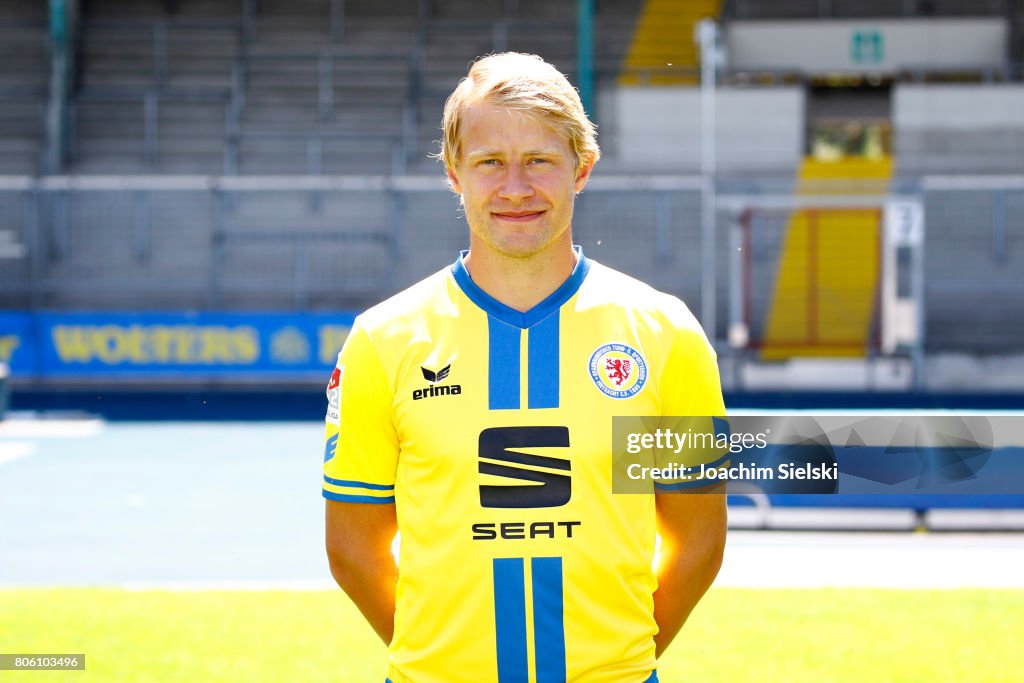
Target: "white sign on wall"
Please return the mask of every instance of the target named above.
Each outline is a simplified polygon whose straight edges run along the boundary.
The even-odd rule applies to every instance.
[[[773,70],[820,74],[869,71],[883,73],[919,68],[968,68],[1001,67],[1005,61],[1009,30],[1006,20],[1001,18],[912,19],[910,20],[839,20],[733,21],[726,28],[726,42],[730,66],[742,70]]]

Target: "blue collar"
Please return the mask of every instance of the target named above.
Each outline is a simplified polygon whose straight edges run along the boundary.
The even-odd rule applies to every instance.
[[[564,282],[549,296],[526,312],[520,312],[500,302],[481,289],[471,278],[464,264],[464,258],[469,251],[462,251],[450,269],[456,282],[469,299],[489,315],[513,326],[525,329],[537,323],[556,311],[578,291],[589,271],[591,263],[583,254],[581,247],[573,246],[578,256],[577,263],[568,279]]]

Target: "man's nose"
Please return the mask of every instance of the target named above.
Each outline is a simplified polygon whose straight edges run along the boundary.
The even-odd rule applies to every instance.
[[[510,164],[507,168],[502,181],[499,191],[499,196],[510,201],[519,201],[529,196],[533,193],[532,187],[529,183],[524,169],[519,164]]]

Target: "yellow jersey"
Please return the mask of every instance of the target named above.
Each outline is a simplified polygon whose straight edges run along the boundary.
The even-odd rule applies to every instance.
[[[522,313],[499,303],[474,284],[460,258],[451,266],[358,316],[329,383],[323,495],[332,500],[396,506],[400,543],[394,638],[389,649],[388,680],[394,683],[642,683],[656,681],[653,610],[655,533],[655,495],[612,494],[612,416],[725,415],[715,355],[697,321],[680,300],[590,260],[577,249],[577,265],[564,285],[531,310]]]

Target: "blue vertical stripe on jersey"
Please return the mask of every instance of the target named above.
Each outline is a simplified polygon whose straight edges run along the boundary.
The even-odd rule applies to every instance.
[[[505,323],[490,314],[488,318],[489,338],[489,357],[488,376],[489,410],[520,409],[520,348],[521,330]]]
[[[528,671],[524,560],[520,558],[494,558],[493,563],[495,622],[498,676],[499,683],[529,683]]]
[[[566,683],[566,659],[564,629],[562,557],[538,557],[531,560],[532,578],[535,656],[536,666],[536,683]]]
[[[559,346],[560,314],[557,310],[528,329],[528,407],[532,409],[541,408],[557,408],[559,404]]]

